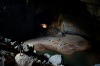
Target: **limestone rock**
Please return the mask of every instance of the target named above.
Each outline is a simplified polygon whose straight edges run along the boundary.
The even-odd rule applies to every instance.
[[[63,54],[69,55],[76,51],[82,51],[87,49],[90,48],[90,42],[79,36],[75,35],[70,35],[66,34],[66,36],[62,37],[48,37],[50,36],[46,37],[38,38],[25,41],[24,44],[29,44],[27,45],[33,46],[33,44],[35,48],[33,48],[39,51],[48,50],[53,50],[59,52]],[[51,40],[53,41],[50,41]]]

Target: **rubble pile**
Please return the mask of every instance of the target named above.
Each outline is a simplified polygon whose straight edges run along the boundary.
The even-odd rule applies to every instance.
[[[34,49],[34,45],[33,47],[26,44],[23,44],[23,42],[19,43],[16,41],[11,41],[11,39],[3,38],[1,39],[0,40],[0,46],[2,47],[6,46],[6,48],[2,49],[1,47],[0,50],[0,66],[35,66],[33,65],[38,66],[64,66],[64,63],[62,61],[62,55],[59,54],[51,55],[47,53],[43,54],[38,54],[36,50]],[[15,52],[13,50],[17,50]],[[12,50],[12,51],[10,50],[11,48]]]

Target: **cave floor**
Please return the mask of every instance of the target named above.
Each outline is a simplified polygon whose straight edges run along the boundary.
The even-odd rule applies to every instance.
[[[96,64],[100,64],[100,53],[98,49],[98,51],[96,50],[92,51],[94,50],[87,50],[81,51],[77,51],[69,55],[65,55],[60,53],[59,52],[47,49],[47,50],[37,52],[39,53],[43,53],[41,54],[48,53],[51,55],[57,54],[61,54],[63,58],[64,62],[64,64],[68,64],[66,65],[64,66],[94,66]],[[42,41],[43,39],[44,38],[41,39]],[[68,39],[69,39],[69,38],[68,37]],[[75,37],[75,39],[76,39],[76,38]],[[47,41],[47,40],[46,39],[46,41]],[[38,42],[39,42],[39,41],[38,40]],[[43,41],[43,42],[44,42],[45,41]]]
[[[88,50],[83,50],[83,51],[76,51],[73,53],[69,55],[62,54],[64,60],[64,63],[67,64],[66,66],[94,66],[95,64],[100,64],[100,53],[99,50],[98,51],[91,48],[91,49]],[[47,42],[48,41],[48,39],[46,39],[44,40],[43,38],[42,39],[40,38],[35,40],[29,40],[25,42],[31,44],[31,45],[34,44],[35,45],[35,43],[38,44],[39,42],[44,44],[46,44],[50,42]],[[80,39],[76,40],[76,38],[75,37],[77,37],[78,38],[78,36],[75,36],[74,39],[72,40],[73,39],[69,40],[69,38],[73,38],[73,36],[70,36],[68,35],[66,38],[63,39],[62,37],[62,40],[64,40],[68,42],[72,42],[75,39],[75,41],[73,42],[72,44],[75,44],[74,42],[78,41],[79,40],[80,41]],[[61,54],[61,53],[59,53],[59,51],[57,52],[57,51],[49,50],[49,49],[46,49],[47,50],[41,51],[42,53],[48,53],[52,55],[52,54]],[[52,37],[53,39],[52,39],[52,42],[54,38]],[[38,45],[38,46],[42,46],[42,45]],[[38,41],[36,42],[36,40]],[[68,38],[68,41],[67,41]],[[79,37],[79,38],[81,38]],[[68,36],[69,36],[69,37]],[[50,37],[49,37],[50,38]],[[61,38],[61,37],[60,37]],[[55,38],[56,39],[56,38]],[[58,39],[58,38],[57,38]],[[40,40],[41,39],[41,40]],[[82,39],[83,40],[83,39]],[[57,46],[56,46],[57,47]],[[66,49],[66,48],[65,48]]]

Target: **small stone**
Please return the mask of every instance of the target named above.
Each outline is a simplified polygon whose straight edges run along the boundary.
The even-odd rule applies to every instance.
[[[7,39],[8,38],[5,38],[5,42],[8,42]]]
[[[19,47],[17,46],[13,47],[16,49]]]
[[[0,35],[0,39],[3,39],[2,35],[1,37]]]
[[[42,63],[42,64],[46,63],[45,59]]]
[[[79,48],[81,46],[76,46],[76,48]]]
[[[13,45],[17,42],[15,40],[14,42],[10,42],[11,45]]]
[[[12,54],[10,55],[14,57],[14,53],[10,53]]]
[[[64,45],[65,45],[69,43],[64,43]]]
[[[59,45],[62,46],[62,44]]]
[[[0,66],[4,66],[4,61],[6,60],[3,55],[1,58],[0,56]]]
[[[36,53],[36,50],[32,51],[35,53]]]
[[[44,56],[47,56],[45,57],[50,58],[50,55],[47,53],[45,53]]]
[[[37,60],[37,63],[41,63],[41,60]]]
[[[63,65],[58,65],[61,66],[65,66]]]
[[[8,39],[8,42],[11,42],[11,39]]]
[[[59,42],[61,39],[58,39]]]
[[[11,39],[5,38],[5,42],[11,42]]]
[[[52,43],[52,40],[48,40],[51,41]]]

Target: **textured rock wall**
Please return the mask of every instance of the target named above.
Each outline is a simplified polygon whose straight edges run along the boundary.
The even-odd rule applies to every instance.
[[[94,40],[95,38],[98,43],[100,40],[100,0],[82,0],[80,1],[84,2],[87,7],[87,9],[91,15],[92,18],[96,20],[93,21],[93,24],[90,22],[91,28],[92,26],[91,30],[92,28],[92,32],[90,33],[94,33],[92,35],[94,36]],[[100,45],[100,44],[95,42],[94,41],[95,45],[97,45],[98,48]],[[98,47],[98,45],[99,45],[99,46]],[[92,25],[91,25],[91,24],[92,24]]]
[[[93,16],[98,20],[100,21],[100,0],[80,0],[85,3],[87,7],[87,9],[91,14],[91,16]]]

